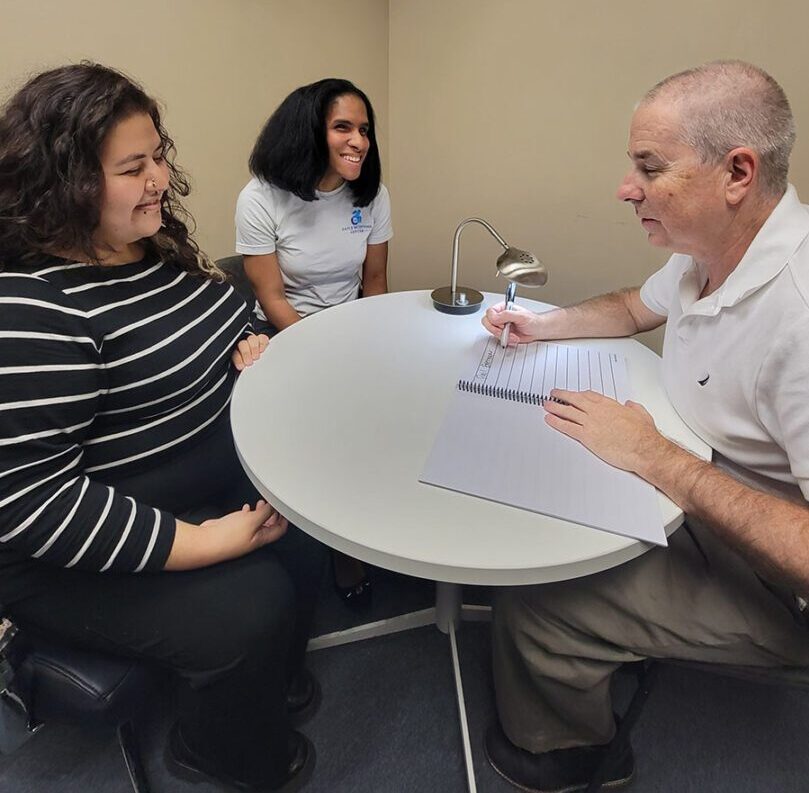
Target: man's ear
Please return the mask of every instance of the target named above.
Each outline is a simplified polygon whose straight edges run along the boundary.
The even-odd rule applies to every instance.
[[[758,154],[750,148],[738,147],[729,152],[726,158],[726,199],[732,206],[740,203],[750,190],[758,173],[760,165]]]

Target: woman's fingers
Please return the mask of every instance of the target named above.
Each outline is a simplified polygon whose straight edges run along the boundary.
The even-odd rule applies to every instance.
[[[234,350],[232,356],[232,361],[237,371],[242,371],[245,367],[250,366],[259,359],[261,355],[267,347],[269,343],[269,337],[264,334],[251,334],[247,338],[240,341]]]

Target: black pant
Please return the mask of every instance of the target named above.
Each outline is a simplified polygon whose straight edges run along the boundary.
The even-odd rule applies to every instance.
[[[289,724],[284,701],[288,680],[301,668],[325,560],[325,548],[291,525],[283,539],[241,558],[193,571],[147,574],[116,574],[54,569],[39,577],[35,592],[9,605],[8,610],[17,623],[84,647],[156,662],[179,673],[178,717],[181,733],[190,748],[211,763],[211,769],[253,784],[276,785],[284,775],[288,761]],[[207,456],[214,460],[218,482],[231,480],[225,492],[230,510],[257,497],[241,471],[233,471],[226,449],[214,442],[222,454]],[[211,494],[204,486],[207,475],[198,469],[194,481],[198,492]],[[130,493],[140,488],[119,483],[119,489]],[[160,478],[159,468],[151,475]]]

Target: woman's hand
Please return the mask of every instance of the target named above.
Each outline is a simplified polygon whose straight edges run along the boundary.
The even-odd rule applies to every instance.
[[[164,568],[168,571],[196,569],[243,556],[263,546],[276,541],[284,535],[288,526],[288,521],[261,499],[252,510],[246,503],[241,510],[229,513],[220,518],[205,521],[198,526],[177,520],[174,543]]]
[[[232,354],[231,360],[237,371],[241,371],[246,367],[250,366],[257,361],[268,345],[269,341],[269,337],[264,334],[252,334],[246,338],[240,341]]]
[[[287,530],[288,522],[277,511],[261,499],[252,510],[248,504],[243,505],[242,510],[229,513],[220,518],[205,521],[199,527],[207,536],[214,548],[218,547],[222,555],[221,560],[238,557],[281,538]]]
[[[512,346],[521,343],[531,342],[542,338],[540,328],[540,315],[521,307],[514,305],[512,309],[506,310],[505,303],[501,302],[487,310],[482,319],[483,326],[493,335],[499,338],[505,325],[511,323],[508,345]]]

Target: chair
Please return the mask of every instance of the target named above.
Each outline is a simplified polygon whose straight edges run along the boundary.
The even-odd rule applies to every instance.
[[[764,668],[748,666],[738,666],[669,660],[647,659],[625,665],[635,674],[637,683],[635,692],[620,722],[616,733],[607,752],[586,789],[585,793],[597,793],[602,790],[603,781],[621,754],[630,737],[631,731],[641,712],[653,688],[659,672],[660,663],[668,663],[698,671],[746,680],[757,683],[774,685],[785,684],[797,687],[809,688],[809,669],[798,667]]]
[[[138,711],[157,689],[158,672],[136,661],[78,649],[40,636],[28,631],[21,631],[15,639],[16,673],[11,688],[26,703],[32,722],[65,721],[92,722],[115,727],[132,787],[136,793],[149,793],[149,787],[140,754],[134,723]]]
[[[251,310],[256,299],[252,286],[244,271],[243,260],[242,255],[234,255],[216,260],[216,265],[225,272],[227,273],[234,288]]]

